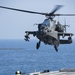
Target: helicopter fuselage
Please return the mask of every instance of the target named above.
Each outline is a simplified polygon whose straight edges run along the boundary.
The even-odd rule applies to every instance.
[[[38,39],[46,44],[52,45],[53,43],[54,45],[54,41],[58,40],[58,36],[57,33],[59,32],[55,31],[51,31],[48,29],[43,29],[42,31],[38,31],[37,34],[37,36],[36,36]]]

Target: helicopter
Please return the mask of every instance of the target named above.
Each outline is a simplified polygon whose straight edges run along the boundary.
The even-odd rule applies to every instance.
[[[3,6],[0,6],[0,8],[2,8],[12,10],[23,12],[34,14],[37,14],[46,16],[46,19],[41,23],[35,25],[38,25],[38,30],[36,31],[25,31],[25,35],[24,38],[25,36],[25,41],[29,41],[30,37],[29,36],[30,34],[39,39],[39,40],[36,45],[36,49],[39,49],[41,42],[42,42],[47,45],[53,45],[57,53],[58,49],[58,46],[61,44],[71,44],[72,42],[72,36],[75,34],[71,33],[67,33],[66,31],[66,27],[68,26],[69,28],[69,26],[70,25],[66,25],[66,22],[63,26],[58,20],[57,24],[55,19],[54,21],[54,17],[59,16],[75,16],[75,14],[55,14],[55,12],[59,10],[62,6],[63,5],[56,5],[54,9],[52,9],[54,10],[49,13],[44,13],[31,11],[19,9],[12,8]],[[62,36],[63,38],[67,36],[68,36],[68,37],[67,41],[66,39],[63,39],[59,38]]]

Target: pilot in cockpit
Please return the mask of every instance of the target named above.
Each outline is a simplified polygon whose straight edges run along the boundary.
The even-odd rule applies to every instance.
[[[39,24],[38,27],[39,32],[41,30],[41,26],[43,28],[45,26],[50,27],[50,23],[49,19],[46,19],[42,22],[44,23]]]

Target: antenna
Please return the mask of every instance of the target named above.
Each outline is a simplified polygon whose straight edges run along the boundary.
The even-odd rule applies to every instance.
[[[66,19],[64,17],[64,22],[65,34],[66,32]]]
[[[59,18],[59,17],[58,15],[58,19],[57,23],[60,23]]]
[[[64,22],[65,34],[66,32],[66,27],[69,27],[69,25],[66,25],[66,19],[64,17]]]

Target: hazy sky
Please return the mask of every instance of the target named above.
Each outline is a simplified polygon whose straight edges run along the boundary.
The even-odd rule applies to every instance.
[[[9,10],[0,8],[0,39],[24,39],[25,31],[30,30],[28,31],[32,30],[31,31],[37,30],[37,26],[34,26],[35,23],[39,23],[43,22],[43,21],[45,18],[45,16],[37,15],[26,13],[24,13],[16,11]],[[42,12],[49,13],[54,7],[54,5],[64,5],[64,7],[63,7],[55,13],[59,13],[68,14],[66,13],[73,14],[71,13],[75,14],[75,0],[0,0],[0,5],[5,6],[16,8],[18,8],[28,10]],[[64,24],[64,19],[66,19],[66,23],[70,25],[70,28],[67,28],[67,32],[71,32],[75,34],[75,17],[59,17],[59,21],[63,24]],[[57,20],[58,20],[58,17],[53,18]],[[74,35],[73,38],[75,37]]]

